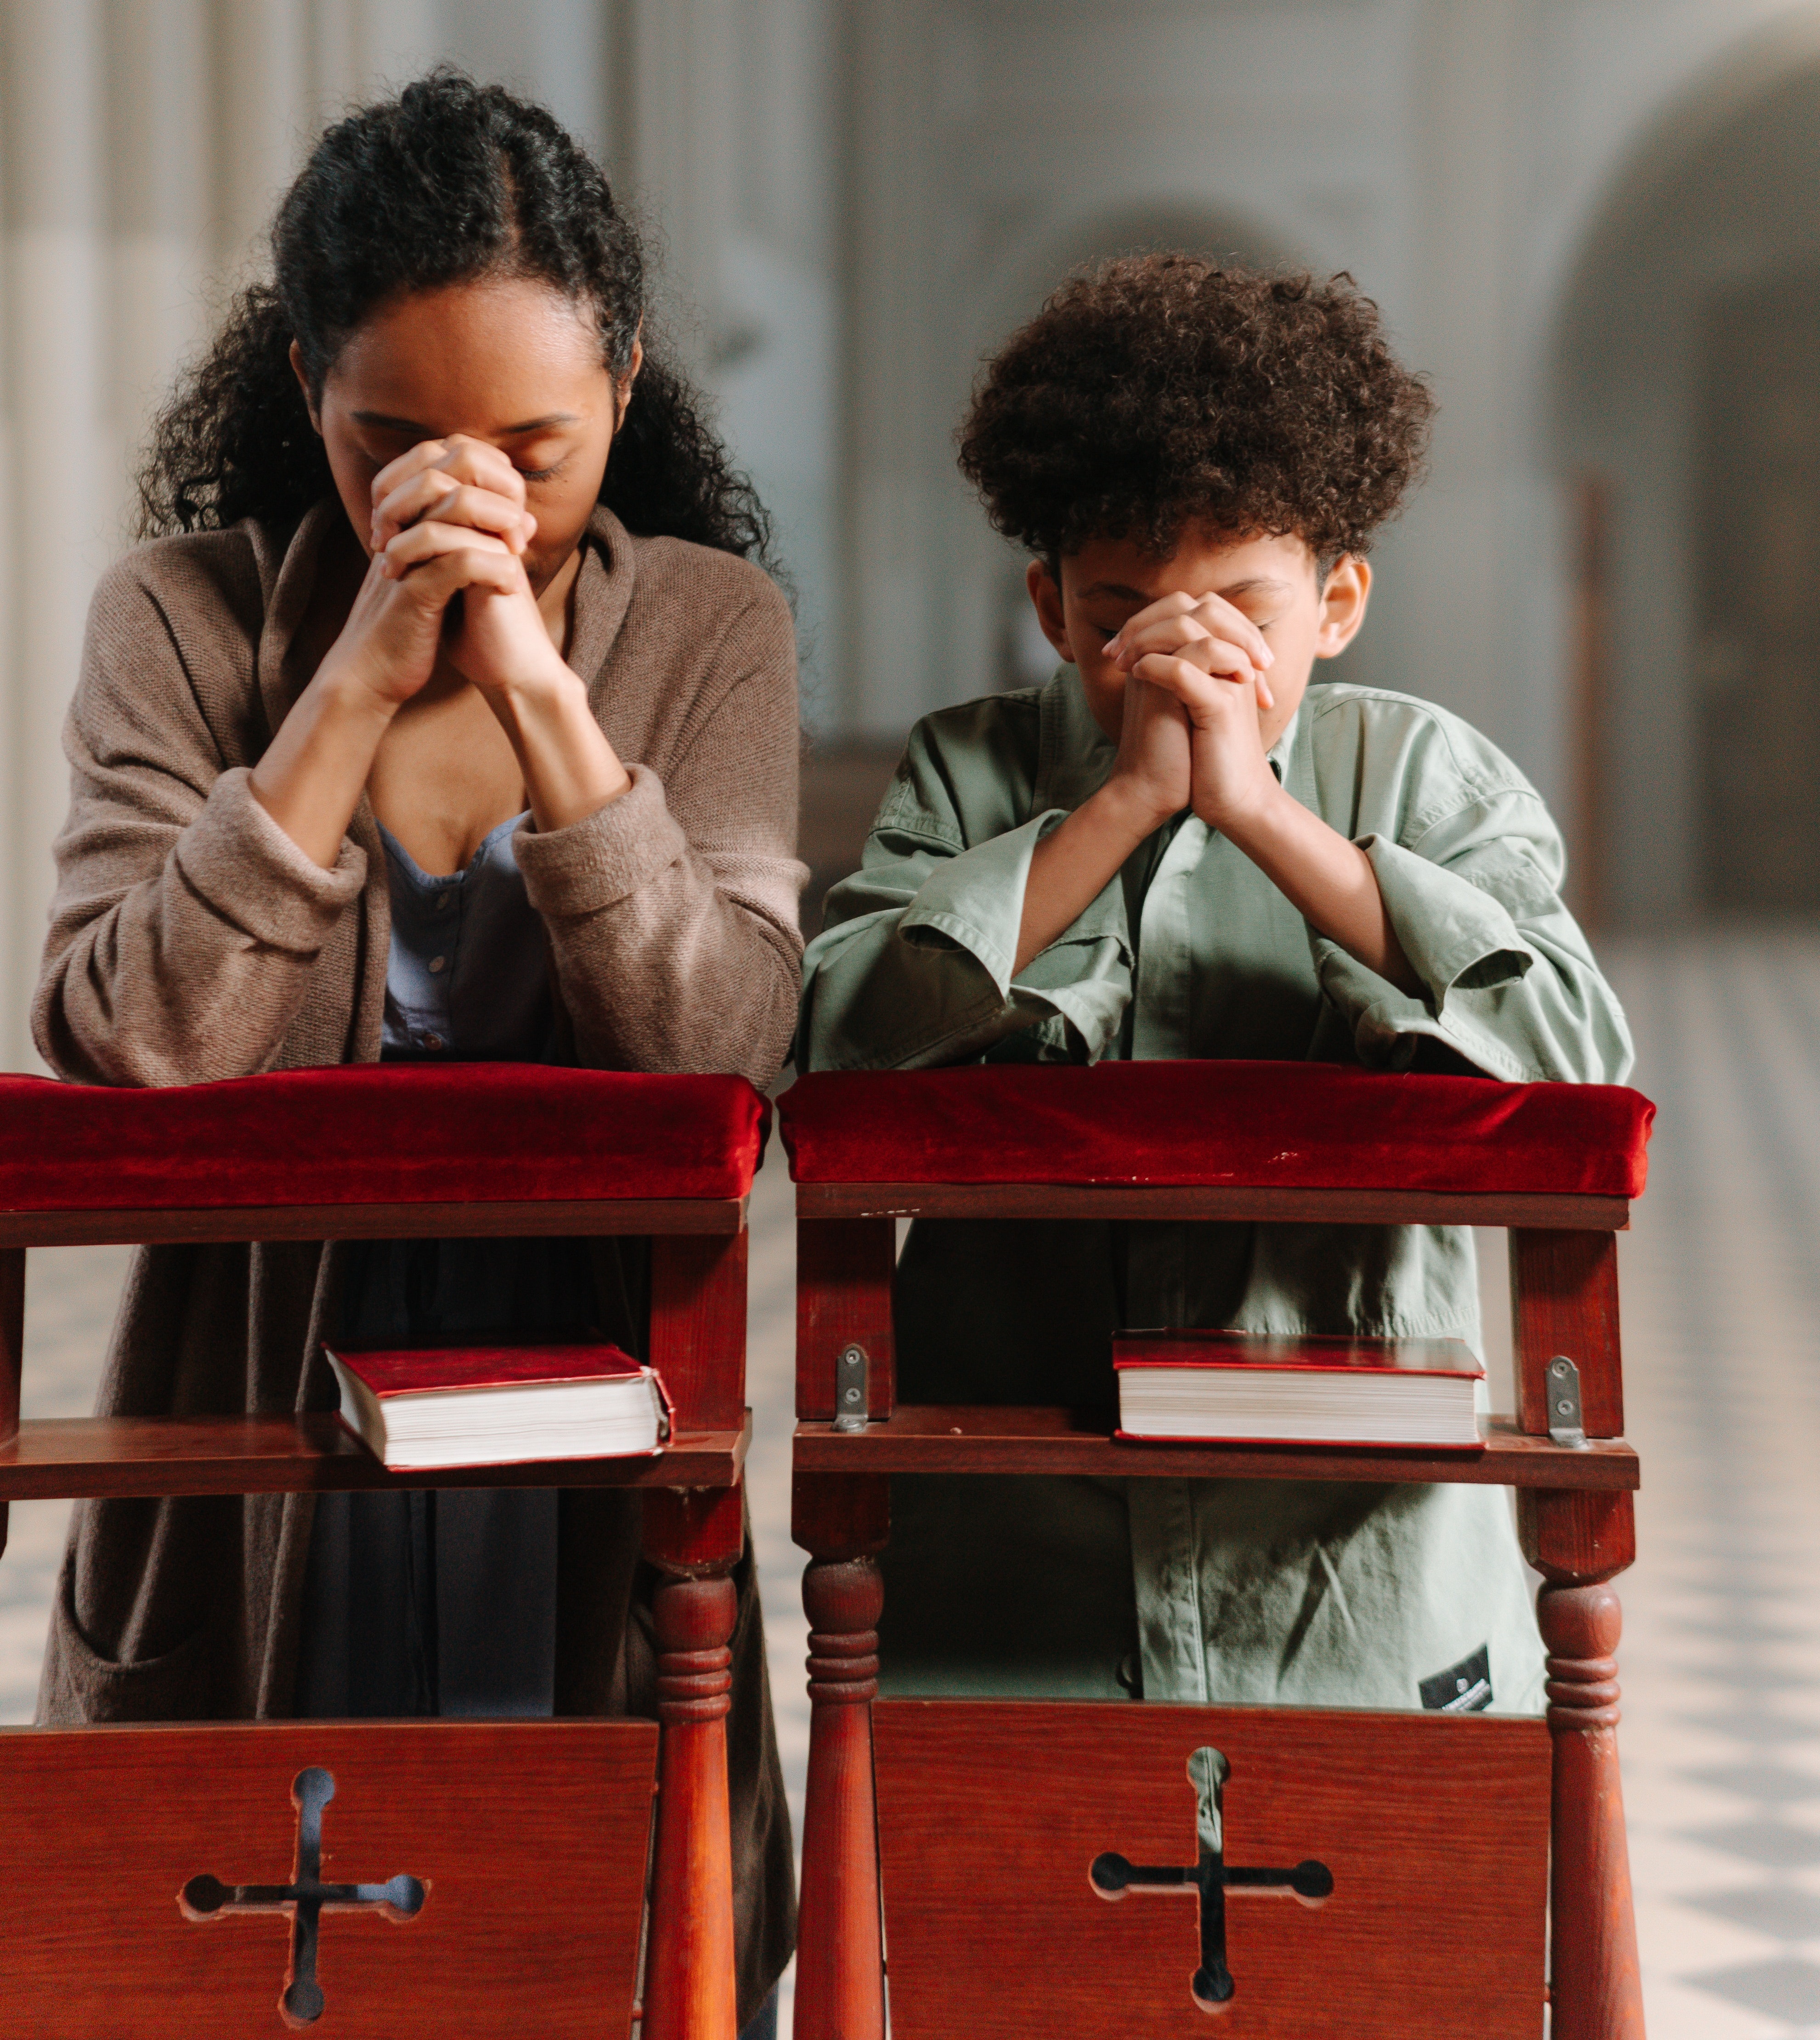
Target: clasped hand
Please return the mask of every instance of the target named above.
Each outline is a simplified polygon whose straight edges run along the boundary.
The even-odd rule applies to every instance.
[[[1258,629],[1233,605],[1215,595],[1198,599],[1178,592],[1163,597],[1129,620],[1105,648],[1105,657],[1128,678],[1116,775],[1123,775],[1160,821],[1187,805],[1209,826],[1228,832],[1279,790],[1262,742],[1260,719],[1275,703],[1266,673],[1274,658]]]
[[[489,698],[555,673],[562,664],[527,574],[524,556],[538,526],[525,504],[524,480],[505,455],[485,442],[459,436],[421,442],[379,472],[371,488],[371,562],[337,646],[356,676],[392,708],[401,706],[426,686],[440,657]]]

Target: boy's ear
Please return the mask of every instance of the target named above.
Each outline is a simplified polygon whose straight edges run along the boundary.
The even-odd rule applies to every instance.
[[[1044,634],[1064,663],[1077,664],[1070,646],[1065,622],[1062,593],[1057,580],[1045,561],[1033,559],[1026,566],[1026,588]]]
[[[1352,555],[1344,554],[1329,572],[1320,593],[1320,615],[1314,653],[1317,659],[1332,659],[1345,650],[1357,634],[1365,619],[1373,579],[1369,563]]]

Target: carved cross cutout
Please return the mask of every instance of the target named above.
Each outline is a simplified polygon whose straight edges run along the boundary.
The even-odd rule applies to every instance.
[[[1327,1866],[1311,1859],[1287,1870],[1228,1866],[1224,1861],[1222,1795],[1231,1768],[1222,1752],[1203,1746],[1188,1759],[1187,1772],[1197,1799],[1198,1861],[1192,1867],[1135,1866],[1118,1852],[1102,1853],[1094,1859],[1088,1874],[1095,1889],[1109,1900],[1121,1899],[1129,1890],[1194,1890],[1198,1896],[1201,1956],[1190,1987],[1195,2002],[1209,2013],[1220,2010],[1234,1996],[1235,1983],[1226,1962],[1225,1893],[1230,1889],[1288,1893],[1310,1908],[1319,1906],[1333,1892],[1335,1878]]]
[[[326,1769],[311,1766],[299,1773],[292,1784],[292,1798],[298,1811],[295,1874],[290,1885],[227,1886],[210,1874],[197,1875],[185,1886],[179,1904],[186,1918],[204,1920],[234,1910],[290,1912],[293,1920],[291,1967],[279,2008],[287,2025],[303,2026],[315,2021],[324,2011],[325,1997],[315,1975],[320,1916],[325,1909],[379,1908],[381,1916],[398,1922],[413,1916],[425,1904],[425,1886],[416,1878],[402,1874],[382,1884],[325,1884],[321,1878],[323,1811],[337,1790],[333,1778]]]

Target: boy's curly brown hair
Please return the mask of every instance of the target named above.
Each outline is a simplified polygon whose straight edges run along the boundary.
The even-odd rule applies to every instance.
[[[988,365],[961,436],[960,468],[980,492],[995,527],[1052,563],[1095,538],[1129,537],[1158,556],[1169,553],[1190,520],[1237,535],[1300,536],[1325,568],[1344,553],[1361,554],[1422,471],[1435,404],[1425,380],[1399,364],[1385,341],[1376,307],[1344,273],[1319,284],[1309,275],[1248,273],[1191,254],[1167,253],[1115,259],[1064,284]]]

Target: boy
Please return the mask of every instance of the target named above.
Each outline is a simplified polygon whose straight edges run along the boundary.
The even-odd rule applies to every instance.
[[[1030,596],[1064,666],[1046,687],[968,703],[919,724],[855,877],[836,888],[806,963],[798,1054],[804,1068],[915,1068],[973,1060],[1252,1056],[1476,1071],[1510,1080],[1620,1081],[1632,1060],[1624,1016],[1558,895],[1563,851],[1540,799],[1508,760],[1457,717],[1402,694],[1309,679],[1358,632],[1371,586],[1364,551],[1419,470],[1433,405],[1424,385],[1399,366],[1351,280],[1251,276],[1177,254],[1121,261],[1064,286],[987,369],[960,455],[998,530],[1030,549]],[[1541,1655],[1506,1496],[1476,1486],[929,1479],[896,1480],[881,1646],[889,1690],[1532,1711],[1540,1706]],[[904,1400],[1110,1404],[1112,1330],[1155,1325],[1479,1339],[1471,1235],[1456,1228],[920,1222],[899,1271],[898,1384]]]

